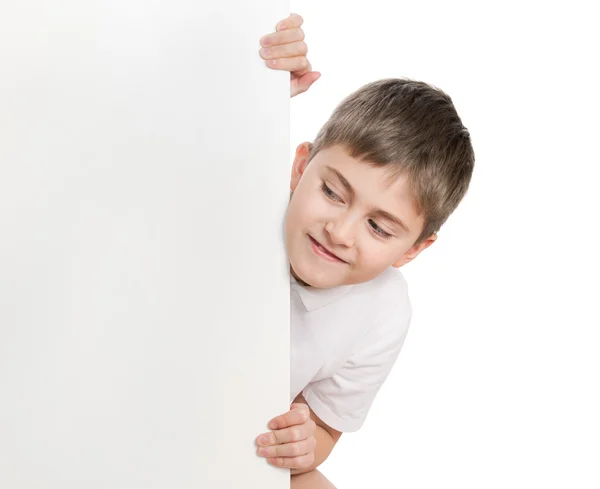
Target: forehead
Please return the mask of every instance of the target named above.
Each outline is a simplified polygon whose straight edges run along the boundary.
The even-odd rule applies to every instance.
[[[412,201],[414,197],[408,183],[407,174],[395,171],[391,165],[380,167],[350,156],[342,146],[338,145],[320,151],[313,159],[314,164],[323,172],[335,175],[338,171],[351,184],[356,193],[366,196],[370,194],[379,195],[384,194],[390,197],[395,196],[401,200],[408,199]]]

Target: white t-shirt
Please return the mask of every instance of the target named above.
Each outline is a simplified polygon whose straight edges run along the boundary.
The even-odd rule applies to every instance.
[[[323,289],[302,286],[292,276],[291,283],[291,403],[301,391],[312,410],[328,425],[341,432],[356,432],[362,425],[377,393],[390,371],[398,356],[406,336],[411,316],[411,309],[406,281],[398,269],[390,267],[380,275],[366,283]]]

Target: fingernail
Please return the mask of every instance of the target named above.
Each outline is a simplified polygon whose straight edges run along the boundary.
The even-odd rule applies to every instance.
[[[260,448],[259,450],[259,454],[263,456],[267,456],[268,454],[268,449],[266,448]]]
[[[278,26],[278,30],[283,30],[287,28],[286,24],[284,23],[280,23]]]
[[[264,445],[267,445],[269,442],[269,437],[266,435],[262,435],[259,439],[260,443]]]
[[[266,46],[268,46],[271,42],[271,40],[269,36],[264,36],[260,41],[261,45]]]
[[[269,424],[269,428],[272,429],[276,429],[277,427],[277,423],[275,421],[271,421]]]
[[[263,56],[269,56],[271,52],[272,51],[268,48],[262,48],[261,51]]]

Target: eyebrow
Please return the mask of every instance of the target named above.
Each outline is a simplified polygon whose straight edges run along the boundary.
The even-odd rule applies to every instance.
[[[376,209],[375,214],[383,218],[395,223],[401,227],[408,233],[410,232],[407,227],[402,220],[391,214],[390,213],[380,209]],[[330,166],[326,166],[327,169],[332,172],[337,176],[341,183],[345,188],[347,192],[353,196],[357,195],[355,191],[348,181],[339,171],[334,168]]]

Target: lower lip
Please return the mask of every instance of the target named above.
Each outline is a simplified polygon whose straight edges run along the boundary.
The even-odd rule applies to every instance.
[[[319,256],[329,261],[339,263],[345,263],[345,262],[334,256],[330,254],[321,247],[320,246],[313,238],[309,236],[311,243],[312,250]]]

